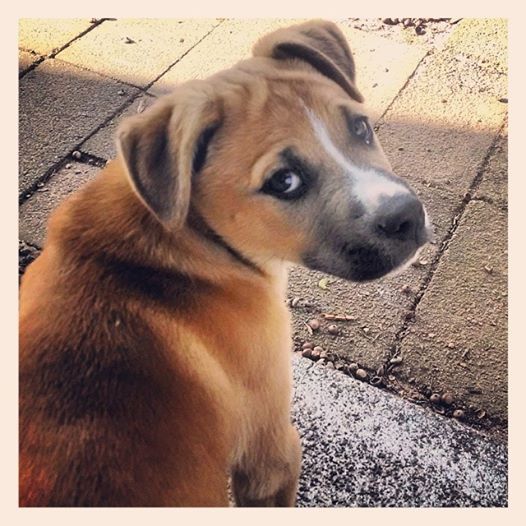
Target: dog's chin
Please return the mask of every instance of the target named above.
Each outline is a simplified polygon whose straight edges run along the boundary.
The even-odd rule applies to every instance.
[[[304,263],[307,267],[337,276],[346,280],[356,282],[367,282],[397,275],[409,267],[418,257],[424,245],[416,248],[405,254],[401,253],[393,254],[383,251],[373,246],[356,246],[344,255],[335,255],[331,258],[327,253],[323,257],[315,256],[304,256]]]

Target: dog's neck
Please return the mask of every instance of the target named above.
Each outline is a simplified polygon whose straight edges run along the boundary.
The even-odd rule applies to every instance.
[[[71,252],[85,259],[102,258],[119,261],[181,275],[218,286],[240,281],[265,286],[271,284],[284,291],[286,283],[287,267],[282,261],[258,261],[236,250],[192,207],[186,225],[177,231],[167,231],[135,194],[128,182],[121,164],[117,161],[111,161],[96,179],[62,206],[61,211],[52,217],[48,242],[56,242],[68,252],[68,247],[76,246]]]

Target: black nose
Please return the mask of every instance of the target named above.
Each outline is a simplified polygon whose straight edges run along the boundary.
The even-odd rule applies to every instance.
[[[392,197],[381,205],[376,216],[375,223],[377,231],[381,236],[402,241],[413,240],[419,245],[423,243],[426,237],[424,208],[421,203],[415,195],[411,193],[406,193]]]

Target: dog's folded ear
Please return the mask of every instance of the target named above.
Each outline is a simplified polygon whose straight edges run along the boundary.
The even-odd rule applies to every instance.
[[[308,63],[323,75],[333,80],[345,90],[351,97],[359,102],[363,102],[363,97],[356,87],[355,82],[355,66],[353,58],[345,37],[337,26],[332,22],[320,20],[315,20],[306,23],[280,29],[261,38],[253,48],[253,55],[273,58],[280,60],[299,60]]]
[[[172,97],[165,98],[142,113],[126,119],[120,126],[117,132],[117,144],[119,153],[125,165],[132,187],[151,212],[169,229],[179,229],[185,222],[189,209],[192,181],[192,175],[201,169],[206,161],[207,149],[219,124],[216,104],[198,86],[178,88]]]

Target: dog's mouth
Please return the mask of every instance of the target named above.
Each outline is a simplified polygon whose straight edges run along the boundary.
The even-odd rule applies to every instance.
[[[413,262],[417,260],[425,244],[433,238],[427,235],[416,242],[398,244],[396,247],[383,247],[365,242],[342,244],[338,247],[330,246],[320,247],[315,253],[311,252],[304,255],[302,259],[304,264],[309,268],[332,274],[350,281],[359,282],[372,281],[387,276],[397,275],[409,267]]]

